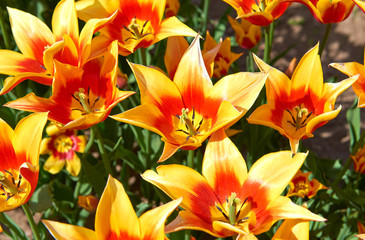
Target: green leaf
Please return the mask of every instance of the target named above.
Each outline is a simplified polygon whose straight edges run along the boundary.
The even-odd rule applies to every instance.
[[[35,212],[41,212],[45,211],[49,208],[52,207],[52,197],[49,190],[50,186],[47,184],[45,184],[35,190],[32,196],[29,201],[29,205],[32,211]]]
[[[352,150],[355,144],[359,139],[360,135],[360,109],[356,107],[357,103],[356,99],[353,105],[350,109],[347,110],[346,114],[346,118],[348,122],[349,126],[350,142],[350,151]]]

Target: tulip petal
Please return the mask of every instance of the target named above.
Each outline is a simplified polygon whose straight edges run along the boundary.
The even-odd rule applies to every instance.
[[[314,103],[322,94],[323,88],[323,73],[320,58],[318,52],[319,44],[318,44],[307,52],[300,61],[294,71],[292,78],[292,87],[291,91],[292,91],[290,96],[293,102],[297,99],[301,99],[308,93]]]
[[[197,36],[197,33],[189,27],[184,24],[175,17],[169,17],[171,18],[163,19],[161,22],[160,26],[159,31],[155,37],[152,44],[153,44],[166,38],[173,36],[188,36],[193,37]]]
[[[248,177],[243,186],[241,195],[247,198],[252,198],[257,205],[254,212],[258,212],[266,208],[268,204],[279,196],[283,191],[292,178],[301,167],[305,159],[307,154],[299,153],[292,157],[292,152],[288,151],[283,151],[267,154],[262,157],[253,164],[249,172]]]
[[[95,223],[95,231],[97,239],[140,239],[140,224],[138,218],[128,197],[121,183],[115,179],[113,177],[109,176],[108,182],[102,195],[96,212]],[[123,215],[123,221],[120,220]]]
[[[213,133],[207,145],[203,160],[202,173],[204,177],[205,177],[220,201],[222,203],[230,196],[232,192],[237,192],[237,190],[241,189],[243,184],[247,177],[247,169],[245,161],[237,148],[225,134],[224,130],[221,129]]]
[[[26,73],[24,74],[20,74],[14,77],[9,77],[5,79],[3,87],[0,92],[0,95],[6,94],[7,93],[13,89],[16,85],[25,80],[30,79],[41,84],[47,85],[51,85],[52,83],[52,79],[54,78],[48,74],[27,73]]]
[[[44,112],[42,113],[37,113],[33,114],[26,118],[23,118],[17,125],[14,131],[14,135],[12,140],[15,152],[17,156],[24,156],[25,159],[18,159],[19,163],[22,163],[26,161],[30,163],[34,166],[37,166],[38,164],[40,145],[42,138],[43,129],[47,121],[47,117],[48,113]]]
[[[188,167],[180,165],[173,164],[171,165],[161,165],[157,167],[157,173],[151,170],[148,170],[141,175],[145,180],[157,186],[174,200],[182,196],[183,200],[180,206],[186,210],[193,213],[198,217],[207,222],[211,222],[213,218],[218,218],[222,217],[221,213],[217,210],[216,205],[220,202],[204,177],[194,170]]]
[[[257,97],[264,85],[268,75],[263,73],[245,73],[243,72],[230,75],[224,77],[216,83],[209,93],[209,96],[221,96],[221,98],[230,102],[237,108],[245,113],[250,108],[257,98]]]
[[[46,24],[44,23],[36,17],[28,13],[12,8],[8,7],[9,16],[14,37],[15,40],[19,49],[25,56],[33,59],[37,61],[42,64],[43,62],[43,52],[47,46],[51,46],[55,42],[53,34]]]
[[[0,73],[10,75],[15,75],[23,73],[31,72],[32,73],[42,73],[46,74],[47,72],[41,64],[37,61],[31,58],[27,57],[20,53],[8,50],[0,50]]]
[[[281,101],[286,101],[286,99],[290,97],[291,87],[291,83],[289,78],[283,73],[275,68],[272,67],[259,58],[254,54],[253,55],[254,59],[256,63],[260,70],[269,74],[268,79],[266,83],[266,93],[268,101],[268,102],[280,100]]]
[[[180,211],[178,216],[170,223],[165,227],[165,232],[167,233],[174,232],[186,229],[196,230],[200,231],[203,231],[215,237],[222,237],[226,236],[223,231],[222,234],[221,234],[214,229],[211,223],[204,221],[200,218],[189,212],[183,210],[181,211]]]
[[[189,45],[185,38],[182,36],[175,36],[167,39],[167,43],[166,50],[164,58],[166,69],[171,80],[172,79],[173,79],[177,68],[180,61],[182,57]]]
[[[61,0],[57,5],[54,11],[52,19],[52,29],[55,37],[57,41],[62,39],[63,35],[68,35],[73,40],[75,44],[78,43],[79,33],[78,22],[76,14],[76,12],[75,4],[74,0]]]
[[[204,112],[204,106],[205,100],[208,95],[209,89],[213,87],[212,82],[207,72],[201,53],[199,41],[199,37],[197,36],[192,43],[182,58],[176,71],[174,78],[174,82],[177,86],[180,91],[184,104],[185,108],[193,109],[191,108],[194,107],[196,111],[200,113]]]
[[[48,172],[52,174],[56,174],[60,172],[63,168],[65,164],[66,160],[62,159],[62,160],[52,155],[51,154],[44,164],[43,169]]]
[[[42,221],[55,239],[58,240],[97,240],[95,233],[95,232],[89,229],[82,227],[72,225],[48,220],[42,220]]]
[[[309,240],[309,221],[298,219],[286,219],[280,226],[273,237],[272,240],[280,240],[284,239],[301,240]]]
[[[164,228],[165,222],[167,218],[178,206],[181,202],[183,198],[179,198],[164,205],[153,209],[145,213],[139,218],[140,224],[142,226],[143,226],[140,239],[163,240],[165,239],[165,233]]]
[[[13,130],[5,121],[0,118],[0,128],[1,132],[0,137],[0,150],[1,148],[0,155],[0,160],[1,158],[0,165],[0,169],[15,169],[19,168],[19,164],[17,163],[16,158],[15,152],[12,144],[13,134]]]
[[[136,77],[138,85],[140,90],[141,96],[141,103],[144,104],[150,103],[158,107],[163,114],[167,116],[170,115],[175,116],[176,114],[181,115],[181,109],[184,107],[179,90],[174,83],[165,75],[156,69],[135,64],[129,63]]]

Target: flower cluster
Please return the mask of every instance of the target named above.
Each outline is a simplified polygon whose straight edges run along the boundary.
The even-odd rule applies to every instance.
[[[359,108],[365,107],[365,70],[363,65],[354,62],[329,64],[349,76],[346,80],[325,82],[321,59],[327,38],[307,51],[295,68],[295,59],[285,74],[274,67],[276,60],[271,58],[274,23],[295,1],[307,7],[319,23],[327,24],[328,34],[331,24],[345,20],[357,4],[365,13],[365,5],[359,0],[223,0],[237,11],[237,20],[227,15],[221,19],[236,37],[219,38],[225,35],[207,25],[209,1],[203,0],[204,13],[191,20],[178,13],[193,11],[197,6],[175,0],[60,0],[54,9],[51,21],[52,30],[36,16],[15,8],[7,7],[12,32],[18,51],[0,49],[0,73],[8,76],[3,82],[0,99],[5,108],[0,109],[0,232],[23,239],[21,232],[3,212],[23,206],[36,239],[46,238],[44,226],[55,239],[136,239],[147,240],[182,239],[178,232],[184,230],[184,239],[205,239],[206,234],[219,238],[231,237],[235,240],[253,240],[267,234],[266,238],[307,240],[312,237],[328,239],[335,220],[354,222],[353,215],[361,220],[365,193],[360,190],[364,183],[360,173],[364,173],[364,133],[360,135],[360,122],[351,118],[360,117]],[[335,105],[337,97],[352,85],[357,97],[356,103],[347,115],[350,123],[352,155],[341,170],[342,162],[325,160],[321,164],[314,153],[300,145],[303,139],[314,137],[314,131],[337,117],[343,107]],[[240,71],[243,52],[236,53],[236,45],[246,50],[246,71]],[[30,205],[34,211],[42,212],[42,221],[38,226],[31,217]],[[94,230],[83,226],[95,211]],[[264,58],[258,57],[261,53],[261,30],[265,35]],[[357,175],[348,172],[353,159]],[[363,237],[363,227],[359,221],[358,237]],[[196,23],[193,28],[201,28],[201,32],[193,30],[188,23]],[[42,138],[47,119],[49,124],[45,131],[49,135]],[[24,112],[35,112],[19,120]],[[84,21],[83,28],[79,32],[79,22]],[[24,91],[25,80],[31,80]],[[7,39],[6,28],[1,36]],[[253,71],[255,63],[260,71]],[[343,230],[338,236],[347,236]],[[312,180],[307,179],[312,172]]]

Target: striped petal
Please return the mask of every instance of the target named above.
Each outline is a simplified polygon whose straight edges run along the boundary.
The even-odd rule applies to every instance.
[[[242,193],[243,199],[248,198],[252,198],[257,205],[254,211],[259,212],[264,209],[265,209],[268,204],[279,196],[302,165],[305,159],[307,154],[299,153],[292,157],[292,152],[288,151],[282,151],[280,152],[267,154],[262,157],[253,164],[249,172],[248,177],[242,188]]]
[[[43,64],[43,51],[48,47],[52,45],[55,41],[53,34],[46,24],[34,16],[28,13],[12,8],[8,7],[9,15],[14,38],[20,51],[27,57],[35,60],[42,64]]]
[[[55,239],[58,240],[97,240],[95,233],[95,232],[86,228],[72,225],[48,220],[42,220],[42,221]]]
[[[183,198],[180,198],[175,200],[161,206],[153,209],[145,213],[139,218],[141,229],[141,239],[146,240],[165,240],[165,233],[164,228],[165,222],[167,218],[178,206],[181,202]]]
[[[308,93],[313,102],[322,95],[323,87],[323,73],[320,58],[318,52],[319,44],[318,44],[306,53],[300,61],[294,71],[292,78],[292,87],[290,96],[293,102],[297,99],[301,99]]]
[[[202,170],[202,174],[210,185],[220,201],[222,203],[234,192],[238,193],[241,189],[247,177],[247,169],[245,161],[237,148],[226,135],[223,129],[220,129],[213,134],[208,142],[204,156]]]
[[[203,220],[203,221],[210,222],[214,219],[222,218],[221,214],[215,206],[220,203],[206,179],[194,170],[185,166],[173,164],[171,165],[161,165],[156,169],[157,173],[151,170],[147,170],[142,176],[145,180],[157,186],[174,200],[183,196],[183,200],[180,206]]]
[[[275,233],[275,234],[272,239],[273,240],[291,239],[296,240],[309,240],[309,221],[298,219],[286,219],[280,226],[278,230]]]
[[[19,165],[16,160],[17,159],[15,153],[12,143],[13,135],[13,130],[5,121],[0,118],[0,132],[1,130],[0,139],[0,158],[2,159],[0,162],[0,169],[14,169],[19,168]]]
[[[52,19],[52,29],[55,37],[57,41],[62,39],[63,35],[67,35],[71,37],[71,38],[76,44],[78,41],[79,35],[78,20],[77,20],[75,4],[74,0],[61,0],[57,5],[54,11]]]
[[[115,179],[110,176],[97,208],[95,220],[95,231],[97,239],[140,239],[140,224],[138,218],[128,197],[121,183]],[[120,221],[121,217],[123,218],[123,221]]]
[[[193,37],[197,36],[197,33],[189,27],[188,26],[184,24],[175,17],[169,17],[171,18],[163,19],[159,27],[159,30],[152,43],[153,44],[166,38],[174,36],[186,36]]]
[[[197,36],[192,43],[182,58],[176,71],[174,78],[174,82],[177,86],[180,91],[185,108],[192,109],[193,105],[196,111],[200,113],[204,112],[204,108],[203,108],[205,100],[208,95],[209,89],[214,87],[205,67],[200,48],[199,37]]]
[[[166,50],[164,58],[164,60],[167,72],[171,80],[172,79],[173,79],[180,60],[187,49],[188,49],[189,45],[187,41],[184,37],[180,36],[174,36],[176,37],[171,37],[167,39],[167,43]]]

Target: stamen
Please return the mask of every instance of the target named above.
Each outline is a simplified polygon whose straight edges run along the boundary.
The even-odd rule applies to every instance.
[[[300,103],[299,106],[294,107],[295,111],[297,113],[295,117],[292,112],[287,109],[284,110],[290,114],[291,118],[291,121],[288,120],[287,122],[291,124],[295,129],[296,131],[306,126],[307,124],[306,122],[312,114],[312,112],[309,112],[307,108],[302,107]]]

